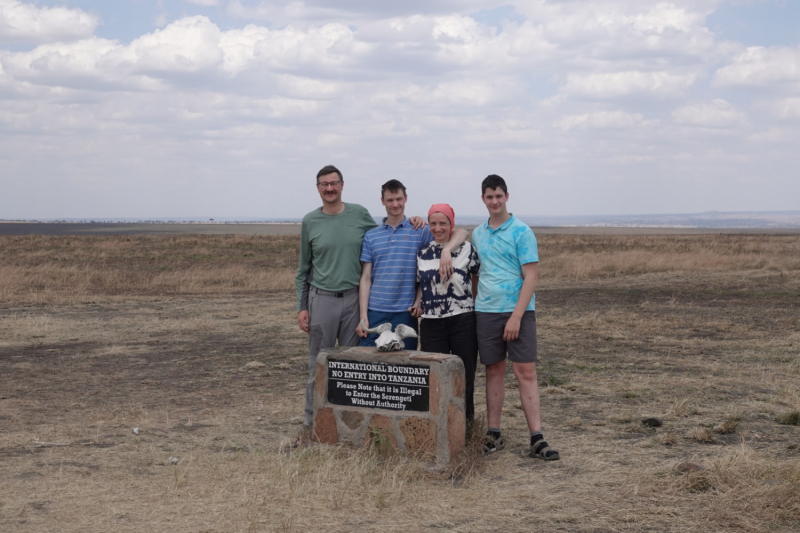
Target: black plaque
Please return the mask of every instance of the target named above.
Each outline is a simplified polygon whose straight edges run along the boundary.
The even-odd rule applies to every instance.
[[[429,411],[429,381],[430,367],[422,365],[405,365],[386,363],[328,359],[328,402],[337,405],[385,409],[392,410]]]

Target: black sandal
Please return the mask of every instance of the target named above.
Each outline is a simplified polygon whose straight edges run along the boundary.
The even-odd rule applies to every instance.
[[[483,437],[483,455],[489,455],[502,450],[506,447],[502,436],[495,437],[489,433]]]
[[[559,452],[550,448],[546,441],[542,439],[531,445],[530,450],[530,457],[541,459],[547,461],[553,461],[560,460],[560,456]]]

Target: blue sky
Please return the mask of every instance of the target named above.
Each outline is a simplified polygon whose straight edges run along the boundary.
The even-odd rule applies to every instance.
[[[379,184],[394,177],[408,185],[410,211],[423,214],[431,203],[450,202],[460,214],[482,215],[479,182],[489,173],[502,174],[511,185],[511,211],[529,215],[627,214],[789,210],[800,209],[797,141],[800,136],[800,2],[729,0],[531,0],[524,2],[445,0],[378,2],[366,0],[187,0],[47,1],[0,0],[0,218],[219,216],[297,218],[321,203],[312,183],[317,169],[331,162],[345,172],[345,200],[361,203],[380,215]]]
[[[102,22],[96,34],[103,37],[128,41],[153,30],[160,23],[198,14],[203,14],[213,18],[220,27],[227,29],[235,27],[241,18],[227,14],[227,2],[209,2],[197,4],[180,0],[118,0],[111,2],[104,0],[75,0],[67,2],[56,0],[44,0],[31,3],[38,6],[69,6],[100,15]],[[722,3],[708,16],[707,26],[721,38],[735,40],[747,45],[776,45],[797,43],[800,36],[800,3],[787,0],[765,0]],[[508,19],[520,20],[512,3],[486,9],[478,9],[468,14],[484,23],[497,25]],[[262,2],[241,0],[243,6],[256,6]]]
[[[769,0],[760,2],[747,2],[724,4],[715,10],[707,19],[708,27],[721,38],[740,42],[748,46],[763,46],[792,45],[800,42],[800,2],[785,0]]]

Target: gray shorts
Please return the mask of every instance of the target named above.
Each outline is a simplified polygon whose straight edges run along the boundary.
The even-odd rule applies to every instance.
[[[485,365],[495,364],[504,360],[507,352],[509,361],[521,363],[534,363],[538,361],[537,352],[537,339],[535,311],[526,311],[522,318],[520,328],[519,337],[513,341],[507,342],[503,340],[505,326],[512,313],[496,313],[476,312],[478,348],[481,363]]]

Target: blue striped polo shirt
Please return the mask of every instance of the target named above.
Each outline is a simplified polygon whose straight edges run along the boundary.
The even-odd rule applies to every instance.
[[[362,245],[360,261],[366,263],[372,263],[372,280],[368,308],[370,310],[395,313],[405,311],[414,304],[416,293],[417,252],[431,242],[433,238],[428,225],[416,231],[406,217],[395,229],[386,224],[386,217],[383,224],[366,232]]]

